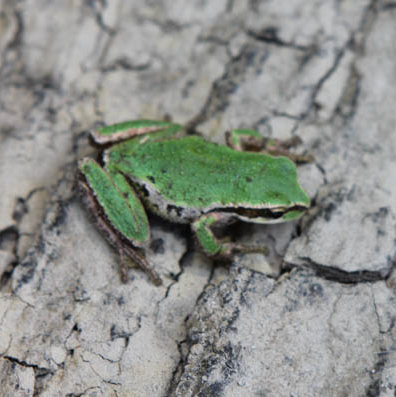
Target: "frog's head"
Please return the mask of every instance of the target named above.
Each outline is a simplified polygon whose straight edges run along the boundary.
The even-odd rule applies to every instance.
[[[299,218],[310,206],[310,200],[308,196],[301,186],[298,181],[297,172],[295,165],[292,161],[284,157],[277,157],[274,164],[277,166],[272,167],[272,176],[267,178],[267,183],[264,194],[263,205],[263,209],[268,216],[263,217],[267,223],[272,223],[285,222]]]
[[[279,206],[271,208],[251,208],[241,207],[229,209],[224,210],[227,212],[233,212],[240,219],[249,222],[268,224],[280,223],[289,221],[297,219],[303,215],[305,211],[309,208],[309,197],[302,203],[295,204],[288,206]]]
[[[253,179],[254,184],[246,184],[244,194],[250,199],[238,207],[234,209],[240,219],[257,223],[277,223],[289,221],[299,218],[310,206],[310,199],[298,182],[296,168],[293,162],[284,157],[268,159],[266,166],[261,173],[257,173]]]
[[[262,223],[278,223],[285,222],[297,219],[303,215],[306,210],[310,207],[310,200],[308,196],[298,183],[294,186],[290,185],[290,195],[285,197],[279,202],[272,201],[268,207],[264,201],[263,208],[257,210],[257,215],[260,219],[255,221]]]

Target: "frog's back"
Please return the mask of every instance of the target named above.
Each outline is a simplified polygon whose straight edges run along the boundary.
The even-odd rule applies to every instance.
[[[160,140],[138,145],[131,142],[120,144],[114,158],[118,168],[138,184],[143,183],[148,186],[167,201],[179,207],[203,209],[224,208],[230,207],[261,208],[274,207],[278,204],[284,206],[290,201],[290,206],[296,205],[287,198],[301,196],[301,200],[306,201],[306,196],[297,182],[295,165],[288,159],[283,157],[273,157],[259,153],[245,152],[240,152],[223,145],[219,145],[209,142],[198,136],[187,136],[182,138]]]

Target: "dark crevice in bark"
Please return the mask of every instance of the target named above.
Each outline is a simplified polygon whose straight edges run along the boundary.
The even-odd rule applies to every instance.
[[[292,42],[288,42],[280,39],[278,35],[278,31],[276,27],[268,27],[258,31],[248,30],[247,33],[248,35],[256,40],[282,47],[285,47],[301,51],[307,51],[311,52],[313,47],[300,45]]]
[[[231,58],[230,62],[226,65],[224,74],[214,82],[208,95],[205,103],[199,113],[191,120],[187,124],[186,130],[193,130],[200,124],[211,118],[215,117],[217,113],[225,111],[227,109],[231,95],[237,91],[240,83],[244,78],[249,68],[253,66],[254,60],[261,55],[263,50],[255,46],[249,44],[245,44],[237,56]]]
[[[328,280],[340,283],[351,284],[355,284],[365,282],[373,282],[387,279],[388,274],[384,275],[381,271],[371,271],[365,270],[348,272],[330,265],[319,264],[315,262],[311,259],[307,257],[298,258],[303,261],[304,265],[295,265],[291,263],[285,262],[284,272],[290,271],[293,267],[303,267],[305,266],[315,271],[318,277],[322,277]]]

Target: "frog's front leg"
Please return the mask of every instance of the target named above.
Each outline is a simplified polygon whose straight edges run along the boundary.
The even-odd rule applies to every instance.
[[[289,149],[298,145],[302,142],[298,136],[294,136],[291,138],[286,140],[282,140],[271,138],[262,137],[259,133],[253,130],[243,129],[236,129],[231,131],[226,131],[226,139],[227,145],[236,150],[241,151],[251,151],[260,152],[275,156],[284,156],[289,158],[296,163],[305,163],[314,161],[312,155],[300,155],[289,152]]]
[[[241,252],[247,253],[250,252],[259,252],[265,255],[269,254],[267,247],[257,246],[253,246],[228,242],[224,242],[217,238],[213,232],[212,228],[216,226],[222,226],[236,220],[232,215],[220,212],[213,212],[204,215],[192,223],[192,228],[199,243],[204,252],[209,256],[217,257],[230,257],[234,254]]]
[[[123,175],[115,170],[104,170],[92,159],[86,158],[79,163],[80,179],[80,187],[84,203],[93,216],[96,224],[110,244],[118,250],[120,257],[120,268],[122,281],[126,282],[126,266],[125,255],[145,270],[151,279],[156,285],[160,285],[162,281],[156,272],[148,263],[143,254],[138,252],[139,247],[146,246],[150,238],[149,223],[143,206],[130,185]]]

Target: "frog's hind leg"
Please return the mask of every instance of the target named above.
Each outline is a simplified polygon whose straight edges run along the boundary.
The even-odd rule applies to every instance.
[[[121,278],[124,283],[127,279],[126,272],[127,264],[125,255],[142,268],[156,285],[161,284],[161,279],[148,263],[144,256],[137,251],[139,246],[143,246],[150,238],[148,221],[143,207],[132,188],[122,174],[102,169],[94,160],[86,158],[79,163],[80,178],[79,185],[83,201],[97,226],[109,243],[120,253],[120,268]]]
[[[232,215],[219,212],[214,212],[212,213],[206,214],[198,219],[192,224],[192,228],[201,247],[206,254],[211,257],[218,257],[229,258],[234,254],[242,252],[246,253],[253,252],[258,252],[264,255],[268,255],[268,248],[261,246],[253,246],[222,241],[216,237],[213,231],[213,227],[220,225],[228,224],[236,220]]]
[[[95,144],[99,146],[105,146],[111,144],[116,143],[130,139],[140,135],[145,135],[147,140],[152,135],[156,137],[170,137],[178,135],[182,131],[182,127],[180,125],[167,121],[145,120],[131,120],[96,129],[90,131],[90,137]]]
[[[262,137],[259,133],[253,130],[243,129],[234,129],[234,130],[226,132],[226,141],[228,146],[239,151],[249,151],[260,152],[275,156],[284,156],[289,158],[296,163],[306,163],[314,161],[312,155],[302,155],[291,153],[288,150],[302,143],[300,137],[294,136],[286,140],[282,140],[271,138]]]

